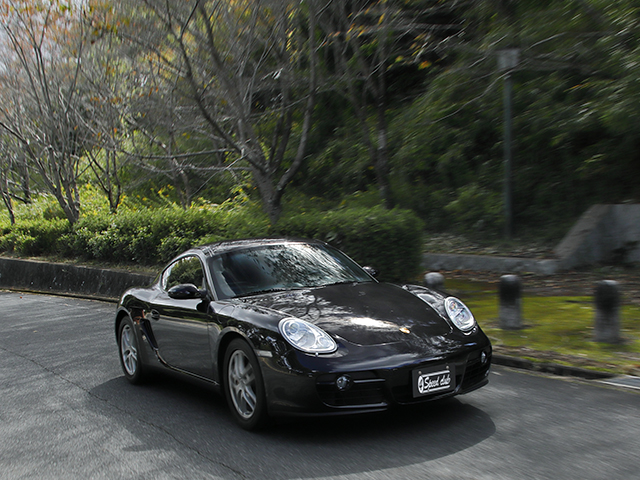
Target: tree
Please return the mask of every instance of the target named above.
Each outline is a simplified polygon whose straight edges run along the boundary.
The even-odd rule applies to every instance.
[[[83,18],[89,41],[85,53],[78,86],[84,94],[80,105],[81,111],[77,118],[82,122],[82,129],[87,132],[86,148],[83,153],[83,160],[92,174],[92,179],[107,198],[111,213],[116,212],[124,193],[122,173],[131,158],[126,151],[132,131],[128,119],[131,113],[131,101],[140,92],[136,88],[135,70],[124,54],[122,46],[117,36],[112,34],[119,24],[114,20],[113,9],[106,3],[99,0],[94,0],[89,3]]]
[[[128,32],[129,38],[143,50],[136,54],[150,60],[150,66],[162,68],[161,75],[168,90],[174,89],[189,101],[209,130],[209,139],[216,149],[223,152],[224,165],[246,168],[250,171],[267,213],[274,222],[280,217],[283,192],[304,161],[315,102],[317,76],[315,11],[318,2],[303,3],[277,0],[224,0],[172,2],[145,0],[145,12],[135,6],[131,18],[136,18]]]
[[[404,90],[398,95],[394,82],[400,82],[408,77],[415,77],[406,85],[415,86],[416,78],[421,78],[420,70],[425,70],[440,61],[462,27],[455,19],[454,13],[458,7],[456,2],[426,1],[360,0],[333,1],[320,18],[320,24],[327,34],[333,68],[337,76],[336,89],[350,104],[358,121],[363,140],[369,151],[371,162],[375,169],[380,196],[388,208],[393,206],[389,177],[390,167],[388,114],[393,102],[405,102],[411,93]]]
[[[15,200],[25,203],[30,203],[31,199],[29,172],[21,150],[16,144],[16,140],[10,136],[5,134],[0,136],[0,195],[7,210],[11,224],[15,224],[14,201]]]
[[[4,49],[7,54],[3,68],[0,89],[2,104],[0,111],[0,128],[17,140],[25,157],[38,174],[46,189],[55,196],[71,225],[78,220],[80,204],[77,183],[80,172],[80,161],[87,133],[81,127],[82,123],[78,117],[81,100],[78,89],[85,44],[83,24],[80,20],[83,13],[83,6],[77,2],[60,0],[2,0],[0,11],[3,19],[2,28],[6,42]]]
[[[500,192],[502,188],[502,73],[497,70],[496,50],[519,47],[521,61],[514,75],[514,213],[519,227],[542,225],[557,232],[594,202],[624,201],[639,195],[635,179],[639,173],[638,148],[640,136],[633,118],[638,113],[638,18],[637,9],[631,1],[578,0],[542,1],[485,0],[471,3],[464,17],[464,39],[453,52],[450,68],[439,73],[426,92],[399,116],[396,127],[401,133],[401,147],[394,158],[396,171],[405,170],[405,203],[433,217],[433,228],[445,228],[458,222],[467,231],[481,227],[499,229]]]

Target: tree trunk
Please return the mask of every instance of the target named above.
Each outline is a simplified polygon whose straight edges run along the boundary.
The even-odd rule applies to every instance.
[[[8,188],[8,184],[6,184],[6,192],[3,188],[2,195],[2,197],[8,212],[10,219],[11,226],[15,224],[15,217],[13,209],[13,204],[9,192]]]
[[[263,204],[263,209],[268,216],[272,225],[278,221],[282,212],[281,198],[283,191],[275,187],[274,187],[272,178],[267,173],[256,167],[252,167],[251,171]]]
[[[375,167],[376,174],[379,191],[380,196],[386,208],[389,209],[393,208],[394,204],[391,192],[389,176],[390,176],[390,171],[388,147],[388,131],[385,113],[385,106],[383,101],[378,105],[377,112],[377,133],[378,139],[376,152]]]

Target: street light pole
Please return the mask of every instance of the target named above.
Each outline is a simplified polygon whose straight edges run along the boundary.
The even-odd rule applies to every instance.
[[[512,189],[512,121],[512,78],[510,69],[506,74],[504,80],[504,169],[504,183],[503,187],[505,224],[505,236],[508,240],[512,238],[513,226]]]
[[[498,69],[505,72],[504,79],[504,171],[503,198],[503,206],[505,222],[505,238],[511,239],[513,232],[512,166],[512,92],[513,88],[512,73],[519,63],[519,49],[507,49],[498,51]]]

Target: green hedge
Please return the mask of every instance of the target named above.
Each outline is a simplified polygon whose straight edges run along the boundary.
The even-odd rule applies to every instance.
[[[10,227],[0,229],[0,251],[12,251],[24,255],[60,255],[72,258],[91,259],[116,263],[138,263],[150,265],[160,264],[192,246],[205,244],[220,240],[280,235],[324,240],[344,251],[362,265],[369,265],[379,270],[381,279],[392,281],[408,279],[418,272],[420,264],[422,224],[416,215],[405,209],[386,210],[380,207],[368,208],[346,208],[325,212],[307,212],[283,218],[274,228],[270,226],[267,218],[256,205],[183,209],[175,208],[134,210],[124,210],[115,215],[103,213],[85,216],[71,229],[65,220],[23,220]]]
[[[342,250],[362,265],[372,266],[380,272],[379,279],[387,281],[397,281],[410,279],[420,272],[423,223],[412,211],[400,209],[387,210],[381,207],[340,209],[324,212],[307,212],[284,218],[277,225],[274,231],[287,236],[313,238],[325,241]]]
[[[60,247],[61,239],[72,230],[66,220],[56,219],[44,220],[28,219],[18,222],[12,226],[3,228],[0,232],[0,251],[13,251],[19,254],[27,256],[34,256],[58,253]]]
[[[0,251],[13,252],[24,255],[60,255],[72,258],[93,259],[116,263],[139,263],[151,265],[165,262],[177,254],[192,246],[226,239],[264,236],[268,234],[269,221],[259,208],[252,206],[220,206],[208,208],[194,208],[185,211],[179,208],[132,210],[121,210],[116,215],[101,213],[85,216],[72,229],[65,220],[23,220],[10,227],[3,228],[0,232]]]
[[[178,208],[150,209],[135,211],[124,211],[114,216],[97,216],[85,218],[79,221],[65,244],[69,247],[62,253],[68,256],[77,256],[115,262],[134,262],[146,264],[155,264],[165,262],[190,247],[225,239],[265,236],[269,225],[265,215],[257,207],[244,207],[204,209],[196,208],[184,210]]]

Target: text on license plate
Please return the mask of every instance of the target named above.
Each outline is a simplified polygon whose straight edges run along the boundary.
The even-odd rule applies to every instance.
[[[415,369],[413,372],[413,396],[417,397],[455,390],[455,369],[453,365],[443,365],[445,366]]]

